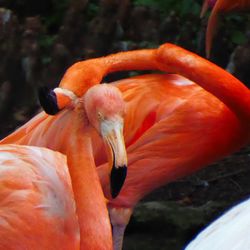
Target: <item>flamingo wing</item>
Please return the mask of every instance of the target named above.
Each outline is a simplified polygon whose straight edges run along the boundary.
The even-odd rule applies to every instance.
[[[52,116],[48,115],[44,112],[42,112],[37,115],[29,121],[12,133],[6,137],[1,140],[1,144],[16,144],[37,146],[49,148],[66,154],[67,142],[68,141],[73,128],[72,118],[72,114],[70,110],[64,110],[56,116]]]
[[[27,146],[11,145],[1,145],[0,148],[0,211],[0,249],[30,249],[79,249],[79,228],[75,210],[75,206],[71,183],[66,163],[66,158],[61,154],[47,149]]]

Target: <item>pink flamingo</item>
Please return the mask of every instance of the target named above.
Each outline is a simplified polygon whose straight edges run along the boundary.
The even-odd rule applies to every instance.
[[[120,194],[116,199],[112,199],[109,194],[109,182],[108,169],[104,155],[98,150],[102,147],[95,132],[90,133],[94,142],[94,153],[96,162],[104,191],[109,200],[109,209],[113,230],[115,250],[121,248],[124,231],[134,207],[140,199],[153,190],[169,182],[195,171],[220,158],[237,150],[249,142],[250,96],[249,90],[238,80],[224,70],[204,59],[192,53],[172,44],[164,44],[157,49],[125,52],[101,58],[80,62],[70,68],[63,79],[60,88],[48,93],[44,103],[46,107],[48,100],[57,111],[68,105],[73,105],[78,95],[83,95],[88,87],[97,83],[107,73],[119,70],[140,69],[159,69],[164,71],[177,73],[184,76],[172,75],[148,75],[122,80],[114,85],[121,90],[126,104],[124,135],[128,153],[129,166],[128,175]],[[39,125],[44,121],[45,114],[40,115],[3,141],[27,144],[35,143],[44,145],[44,130],[39,129]],[[71,121],[71,111],[63,111],[53,118],[57,123],[47,123],[47,130],[65,127],[66,131]]]

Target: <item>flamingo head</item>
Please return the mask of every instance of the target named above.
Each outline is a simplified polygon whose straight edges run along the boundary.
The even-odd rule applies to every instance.
[[[86,93],[84,99],[85,110],[89,121],[91,125],[95,128],[103,139],[108,155],[109,162],[112,167],[111,172],[110,178],[111,192],[112,197],[115,198],[119,193],[125,180],[127,172],[127,157],[123,135],[123,118],[125,111],[125,104],[123,100],[121,92],[115,87],[111,85],[107,84],[102,84],[100,85],[96,85],[90,88]]]

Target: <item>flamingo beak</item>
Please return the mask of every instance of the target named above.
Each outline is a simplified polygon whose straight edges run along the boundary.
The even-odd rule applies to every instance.
[[[57,104],[57,100],[56,93],[52,90],[46,87],[41,87],[39,90],[38,95],[40,103],[45,112],[50,115],[54,115],[58,113],[60,110]]]
[[[110,178],[110,182],[111,194],[112,198],[116,198],[120,192],[126,178],[127,172],[127,155],[124,141],[123,132],[123,122],[119,121],[113,121],[108,120],[101,122],[101,133],[104,140],[108,155],[109,162],[112,167],[111,172]]]
[[[50,115],[55,115],[60,111],[71,104],[74,99],[76,99],[76,97],[73,92],[64,89],[58,88],[57,88],[53,90],[46,87],[41,87],[39,90],[38,95],[40,103],[45,112]]]

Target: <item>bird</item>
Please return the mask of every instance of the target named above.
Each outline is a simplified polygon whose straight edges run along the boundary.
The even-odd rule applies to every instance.
[[[79,249],[79,244],[80,240],[79,233],[79,227],[75,208],[75,204],[70,177],[66,161],[66,157],[62,154],[45,148],[37,147],[5,144],[7,145],[0,145],[0,234],[0,250],[33,249],[42,250],[46,249],[51,250],[60,249],[69,250]]]
[[[250,0],[204,0],[201,12],[201,17],[204,17],[205,14],[208,8],[208,7],[212,7],[212,11],[209,17],[206,32],[206,54],[208,58],[210,57],[210,53],[212,45],[213,38],[216,32],[217,27],[218,19],[221,13],[229,12],[233,11],[237,11],[241,10],[245,11],[250,9]]]
[[[238,150],[249,142],[249,125],[243,122],[224,104],[217,98],[193,82],[179,75],[169,74],[150,74],[124,79],[114,83],[121,91],[126,104],[126,110],[124,134],[128,157],[128,173],[123,187],[116,199],[109,198],[108,206],[113,230],[114,249],[121,249],[124,232],[137,203],[148,194],[158,188],[182,177],[187,176],[212,163]],[[105,196],[108,197],[108,173],[105,159],[98,159],[99,153],[97,138],[95,142],[97,168],[101,181]]]
[[[250,229],[250,200],[249,198],[236,205],[222,215],[203,230],[186,246],[185,250],[206,250],[210,249],[219,250],[225,250],[229,249],[240,250],[246,250],[250,249],[250,241],[249,237]]]
[[[157,188],[181,177],[192,173],[214,161],[235,151],[249,142],[250,96],[249,90],[237,79],[223,69],[191,52],[172,44],[165,44],[156,49],[133,51],[120,53],[102,58],[84,62],[80,65],[94,62],[100,65],[106,62],[109,71],[136,69],[159,69],[168,74],[156,74],[144,75],[122,80],[111,84],[121,90],[125,104],[124,137],[128,155],[128,171],[126,179],[119,195],[113,200],[109,193],[109,179],[107,159],[102,152],[102,143],[98,137],[96,132],[92,130],[91,137],[94,143],[93,152],[97,169],[105,195],[109,200],[108,205],[113,232],[114,249],[120,249],[122,245],[123,234],[135,206],[145,195]],[[67,88],[61,90],[71,91],[73,95],[76,87],[79,91],[78,95],[84,92],[87,88],[80,80],[75,87],[74,82],[67,81]],[[37,126],[34,121],[25,126],[27,134],[32,132],[29,127]],[[61,106],[59,114],[70,108]],[[104,71],[100,68],[99,78],[102,79]],[[85,75],[85,66],[81,72]],[[59,96],[56,90],[55,100]],[[74,70],[74,66],[66,74]],[[14,140],[8,143],[16,141],[14,135]],[[88,84],[92,81],[89,79]]]
[[[90,136],[92,130],[96,130],[101,136],[104,142],[109,161],[112,167],[111,178],[116,185],[120,185],[121,177],[120,172],[123,178],[126,173],[127,157],[122,132],[123,126],[124,104],[121,94],[116,87],[103,84],[94,86],[87,91],[84,97],[78,100],[70,110],[65,110],[55,116],[48,115],[42,112],[36,116],[22,127],[8,137],[2,140],[0,144],[12,143],[44,147],[61,152],[66,155],[73,188],[76,205],[76,209],[79,220],[80,232],[80,241],[81,249],[112,249],[112,242],[111,227],[106,203],[97,173],[92,151],[92,144]],[[117,196],[117,188],[112,191],[112,197]]]
[[[249,90],[244,84],[223,69],[191,52],[172,44],[166,43],[156,49],[140,50],[119,53],[104,57],[80,62],[69,68],[55,92],[51,91],[47,93],[54,93],[55,100],[60,98],[62,91],[68,91],[76,97],[84,93],[90,84],[98,84],[106,73],[124,70],[143,69],[160,70],[164,72],[175,73],[180,75],[146,76],[124,80],[114,85],[122,91],[126,106],[124,136],[128,154],[129,165],[127,178],[119,196],[115,199],[110,198],[107,191],[108,180],[105,168],[105,158],[98,151],[96,159],[96,163],[105,194],[109,199],[109,211],[113,228],[114,249],[121,249],[124,231],[135,206],[140,199],[153,190],[169,182],[193,172],[224,156],[236,151],[249,142],[250,95]],[[58,110],[66,108],[71,98],[68,94],[68,100],[61,105],[56,105]],[[98,149],[97,137],[93,136],[95,143],[95,151]]]
[[[102,79],[108,74],[114,72],[134,70],[157,70],[170,73],[177,73],[195,82],[205,89],[213,94],[228,105],[238,112],[244,112],[249,113],[248,105],[250,101],[246,98],[241,99],[240,96],[249,90],[238,80],[214,64],[201,58],[200,56],[176,45],[169,43],[165,43],[154,49],[143,49],[121,52],[102,57],[78,62],[69,67],[63,76],[58,87],[52,89],[42,88],[39,94],[39,98],[41,105],[46,113],[53,115],[66,108],[69,108],[78,98],[83,96],[90,87],[101,83]],[[204,76],[211,78],[209,82]],[[227,79],[221,79],[222,74]],[[212,84],[213,79],[217,84]],[[230,96],[227,95],[229,91]]]

